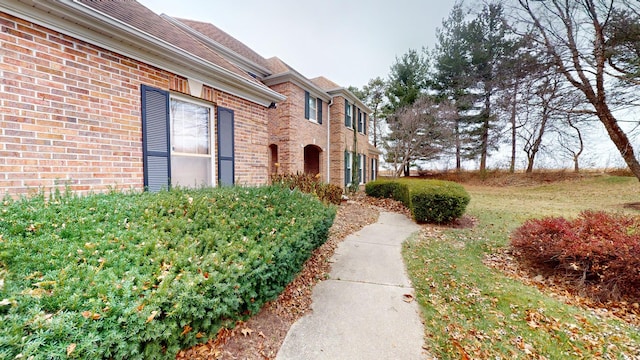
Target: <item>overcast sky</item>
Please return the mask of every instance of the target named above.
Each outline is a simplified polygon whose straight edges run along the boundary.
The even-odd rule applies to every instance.
[[[352,85],[360,87],[373,78],[379,76],[386,78],[395,59],[411,49],[434,48],[436,29],[448,15],[455,0],[337,0],[325,0],[318,2],[293,0],[137,0],[156,13],[212,23],[250,47],[265,58],[276,56],[308,78],[324,76],[344,87]]]
[[[434,48],[436,41],[436,30],[452,9],[455,0],[324,0],[320,2],[299,0],[137,0],[156,13],[212,23],[251,48],[265,58],[277,56],[308,78],[324,76],[344,87],[351,85],[361,87],[372,78],[379,76],[386,78],[395,59],[411,49]],[[582,158],[585,166],[607,167],[624,166],[618,152],[613,149],[611,142],[598,140]],[[567,166],[567,161],[554,156],[539,158],[539,164],[551,167]],[[500,152],[492,157],[493,166],[508,167],[508,156]],[[594,139],[608,139],[596,122]],[[520,149],[518,156],[522,156]]]

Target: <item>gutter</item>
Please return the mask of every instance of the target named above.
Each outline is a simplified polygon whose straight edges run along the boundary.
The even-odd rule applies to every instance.
[[[328,102],[331,97],[327,92],[306,78],[295,70],[290,70],[285,72],[271,75],[261,80],[265,85],[269,86],[289,81],[302,88],[305,88],[311,90],[310,92],[313,96],[321,99]]]
[[[186,32],[192,35],[202,42],[206,45],[215,48],[220,53],[224,54],[224,56],[235,60],[235,63],[238,63],[240,67],[246,68],[245,70],[254,73],[261,73],[263,78],[264,77],[271,75],[271,71],[264,67],[228,48],[203,34],[183,23],[177,19],[165,14],[161,14],[160,16]]]
[[[327,166],[326,173],[327,179],[327,183],[329,184],[331,180],[330,176],[331,176],[330,166],[331,164],[331,140],[330,136],[331,116],[331,107],[333,104],[333,96],[332,96],[327,104],[328,104],[327,109],[327,151],[326,159]]]
[[[334,88],[336,89],[331,89],[326,91],[329,95],[341,94],[353,103],[355,103],[360,108],[364,110],[370,115],[373,111],[349,90],[345,88]]]

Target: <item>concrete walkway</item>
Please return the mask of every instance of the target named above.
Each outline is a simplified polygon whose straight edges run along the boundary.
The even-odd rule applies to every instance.
[[[401,255],[401,243],[413,233],[419,230],[418,226],[405,216],[382,211],[378,221],[347,237],[338,247],[332,259],[334,263],[329,279],[317,284],[313,292],[313,312],[302,318],[291,327],[277,355],[276,360],[349,359],[405,359],[426,359],[427,355],[422,348],[424,332],[417,302],[405,302],[405,294],[414,294],[411,284],[407,277]]]

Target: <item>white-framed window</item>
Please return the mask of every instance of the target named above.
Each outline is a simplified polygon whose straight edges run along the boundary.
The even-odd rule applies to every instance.
[[[353,157],[353,153],[346,151],[345,152],[345,157],[344,155],[345,161],[345,168],[344,166],[345,172],[345,186],[347,186],[351,185],[352,179],[352,171]]]
[[[365,183],[365,174],[366,176],[365,170],[366,164],[365,166],[366,159],[364,154],[359,154],[358,157],[358,177],[360,185]]]
[[[348,128],[353,128],[353,127],[352,118],[353,120],[352,111],[352,106],[350,106],[349,102],[345,98],[345,126]]]
[[[309,109],[309,120],[317,121],[317,100],[315,97],[309,96],[307,101]]]
[[[367,113],[358,108],[357,112],[358,114],[357,121],[357,126],[358,132],[364,135],[366,135],[367,131],[366,127],[367,127],[366,119]]]
[[[373,158],[371,160],[371,175],[370,180],[373,181],[377,179],[377,159]]]
[[[212,106],[203,102],[198,102],[193,100],[171,95],[170,100],[170,133],[171,155],[171,185],[176,186],[189,187],[212,186],[214,177],[212,149],[214,146],[212,138],[212,120],[214,111]]]
[[[307,91],[305,91],[305,118],[322,125],[322,119],[323,105],[322,99],[314,97]]]

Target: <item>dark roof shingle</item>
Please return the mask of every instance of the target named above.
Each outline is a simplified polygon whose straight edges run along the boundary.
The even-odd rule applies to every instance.
[[[78,2],[114,18],[147,34],[162,40],[189,53],[223,68],[256,84],[264,87],[264,85],[238,67],[224,59],[223,57],[211,50],[180,29],[146,7],[134,0],[78,0]]]
[[[264,58],[249,47],[214,25],[209,23],[186,19],[176,18],[177,20],[203,35],[232,51],[257,64],[268,69],[268,64]]]

